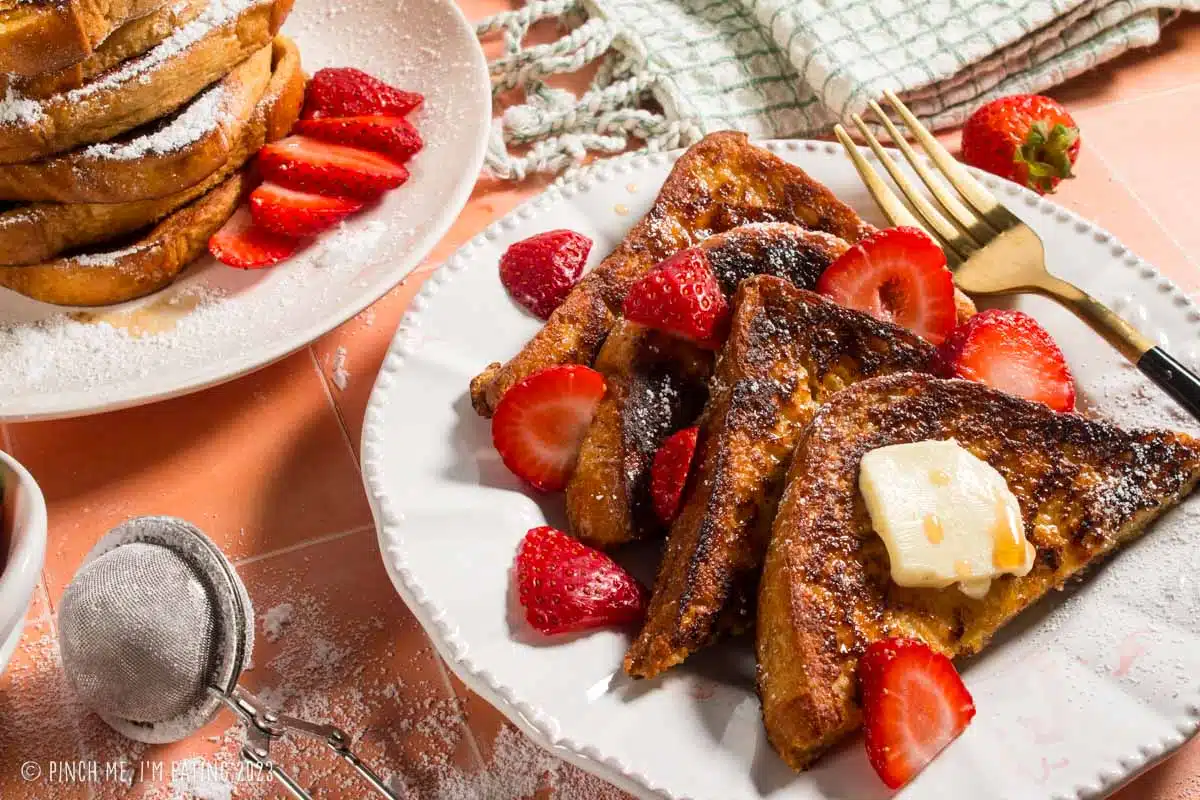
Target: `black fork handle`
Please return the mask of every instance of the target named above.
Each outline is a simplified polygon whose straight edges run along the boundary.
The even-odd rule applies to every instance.
[[[1156,346],[1144,352],[1137,362],[1138,369],[1160,387],[1195,418],[1200,421],[1200,378],[1160,347]]]

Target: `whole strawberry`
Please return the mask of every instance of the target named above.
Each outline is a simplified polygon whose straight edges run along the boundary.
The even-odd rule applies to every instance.
[[[630,288],[624,301],[623,312],[627,319],[696,343],[708,349],[718,349],[727,333],[730,309],[704,252],[698,248],[689,248],[667,258],[652,271]]]
[[[980,108],[968,120],[962,133],[962,158],[966,163],[1025,186],[1041,194],[1052,192],[1061,180],[1073,177],[1072,167],[1078,156],[1081,143],[1079,130],[1072,117],[1061,104],[1050,98],[1038,95],[1014,95],[994,100]]]
[[[585,236],[570,230],[559,229],[541,233],[511,245],[502,256],[499,266],[501,282],[515,301],[541,319],[548,319],[553,312],[565,299],[581,275],[593,242]]]
[[[575,632],[616,625],[627,625],[640,621],[645,614],[646,592],[638,582],[608,556],[549,526],[543,526],[529,530],[520,544],[516,559],[516,577],[519,600],[525,610],[527,621],[541,633],[549,635]]]

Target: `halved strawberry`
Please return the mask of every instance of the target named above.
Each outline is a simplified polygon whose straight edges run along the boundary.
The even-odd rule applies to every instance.
[[[565,299],[580,277],[592,245],[592,240],[574,231],[559,229],[538,234],[513,244],[504,252],[499,264],[501,282],[514,300],[541,319],[548,319],[553,312]]]
[[[1072,375],[1061,350],[1047,331],[1028,315],[1016,310],[987,310],[975,315],[954,332],[941,346],[939,353],[943,370],[946,374],[979,382],[1026,399],[1044,403],[1057,411],[1072,411],[1075,403],[1075,389]]]
[[[254,225],[250,211],[244,207],[239,207],[230,218],[209,240],[208,247],[211,254],[224,264],[243,269],[257,269],[272,265],[291,256],[304,244],[293,238],[282,236]]]
[[[949,659],[916,640],[895,638],[871,643],[858,664],[867,752],[870,762],[886,786],[895,789],[907,784],[965,729],[976,713],[973,700]]]
[[[668,525],[672,523],[678,513],[683,492],[691,467],[697,444],[699,431],[697,427],[690,427],[674,433],[665,440],[656,452],[651,469],[651,495],[656,514],[663,523]]]
[[[541,491],[556,491],[564,488],[575,466],[582,441],[606,388],[604,378],[596,371],[580,365],[560,365],[537,372],[509,389],[497,406],[492,422],[493,442],[503,462],[512,472]]]
[[[921,230],[907,226],[878,231],[854,245],[828,267],[818,280],[816,290],[838,303],[908,328],[932,343],[939,344],[953,328],[957,318],[952,275],[946,267],[945,255],[939,246]]]
[[[307,85],[302,119],[316,119],[326,117],[349,117],[365,115],[381,115],[401,117],[420,107],[424,99],[421,94],[398,89],[356,68],[324,68],[315,73]]]
[[[364,201],[348,198],[329,197],[290,189],[271,182],[264,182],[253,191],[249,199],[249,205],[255,224],[280,235],[298,238],[314,235],[333,226],[365,205]]]
[[[267,145],[259,151],[257,165],[264,178],[290,188],[335,196],[345,196],[372,199],[386,191],[402,185],[409,178],[409,172],[403,165],[385,156],[356,148],[324,142],[304,136],[293,135]]]
[[[295,133],[330,142],[386,154],[403,164],[423,148],[423,141],[415,127],[404,118],[384,116],[355,116],[300,120],[293,129]]]
[[[626,296],[623,309],[624,316],[632,321],[693,341],[703,347],[717,350],[726,335],[730,313],[728,305],[704,252],[698,248],[690,248],[667,258],[652,271],[631,287]]]
[[[520,544],[516,559],[516,575],[519,598],[528,622],[541,633],[551,635],[636,623],[644,616],[647,596],[644,588],[608,556],[551,527],[545,526],[529,530]]]

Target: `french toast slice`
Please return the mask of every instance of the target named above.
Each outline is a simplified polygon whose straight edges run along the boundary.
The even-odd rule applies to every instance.
[[[1130,431],[1074,414],[1063,414],[976,383],[906,373],[864,381],[837,395],[817,413],[797,448],[772,534],[759,594],[757,636],[759,690],[768,736],[786,763],[802,770],[826,749],[859,726],[857,663],[869,642],[897,635],[916,638],[952,658],[980,651],[999,627],[1047,593],[1144,531],[1153,519],[1192,491],[1200,475],[1200,443],[1185,435],[1166,431]],[[1019,502],[1027,537],[1038,551],[1032,571],[1022,578],[1007,575],[995,580],[984,599],[971,599],[957,589],[900,588],[891,581],[886,547],[874,531],[858,486],[859,461],[867,451],[889,445],[949,437],[998,470]]]
[[[0,121],[0,165],[33,161],[87,144],[105,141],[173,112],[258,50],[269,44],[290,10],[292,0],[212,0],[202,13],[149,51],[113,66],[77,88],[42,100],[23,100],[13,105],[22,109],[13,120]]]
[[[899,372],[930,371],[935,360],[935,348],[908,330],[836,304],[774,276],[756,276],[743,281],[737,292],[730,336],[720,354],[701,421],[693,472],[685,490],[683,507],[669,533],[644,625],[625,656],[624,669],[631,677],[653,677],[709,644],[725,626],[742,627],[750,620],[768,536],[792,450],[817,409],[848,386],[871,377]]]
[[[244,62],[209,92],[223,92],[218,107],[245,120],[231,132],[222,162],[205,179],[181,192],[155,199],[116,203],[59,204],[29,204],[0,214],[0,265],[31,265],[53,259],[68,251],[114,239],[150,225],[200,197],[224,181],[266,143],[285,134],[298,117],[303,100],[304,80],[297,49],[291,41],[282,36]],[[208,115],[213,110],[202,107],[196,110]],[[139,170],[135,168],[129,179],[135,178]]]
[[[249,180],[244,171],[237,171],[225,181],[187,206],[167,217],[153,229],[128,246],[109,251],[74,255],[43,264],[19,267],[0,267],[0,285],[41,301],[63,305],[80,306],[105,305],[135,299],[165,287],[188,265],[206,252],[208,240],[229,218],[241,203]]]
[[[825,231],[853,243],[871,229],[857,214],[799,168],[750,143],[744,133],[726,131],[710,134],[687,150],[677,161],[648,214],[635,225],[618,248],[581,280],[547,323],[520,352],[504,365],[493,363],[471,381],[472,404],[480,415],[490,416],[503,394],[514,384],[543,368],[564,363],[591,364],[610,329],[616,323],[628,288],[665,257],[711,236],[745,224],[756,222],[790,222],[809,229]]]
[[[115,30],[84,60],[59,69],[26,76],[0,73],[0,95],[6,95],[10,88],[17,94],[28,99],[43,99],[58,93],[78,88],[87,80],[123,61],[141,54],[158,44],[176,30],[197,17],[208,5],[208,0],[179,0],[162,6],[146,15],[131,20]]]
[[[593,546],[606,548],[665,532],[654,511],[650,493],[650,469],[656,450],[667,435],[694,423],[704,405],[713,361],[712,354],[695,345],[622,319],[610,332],[593,366],[605,376],[607,390],[582,444],[579,459],[566,490],[566,505],[573,535]],[[704,239],[700,244],[726,297],[731,299],[742,279],[758,274],[771,274],[810,289],[824,270],[849,247],[844,241],[828,233],[807,230],[788,223],[755,223]]]
[[[127,22],[148,15],[164,5],[167,0],[0,0],[0,73],[24,76],[62,69],[87,59],[95,47],[107,38],[110,33]]]
[[[239,198],[250,186],[243,163],[266,142],[284,137],[298,118],[303,103],[306,79],[301,68],[299,52],[293,42],[281,34],[272,44],[273,75],[228,166],[215,173],[211,187],[165,218],[150,232],[142,235],[134,245],[109,254],[86,252],[35,265],[21,266],[0,266],[0,285],[45,302],[63,305],[104,305],[126,301],[162,288],[203,251],[208,238],[236,210],[237,202],[229,203],[230,194]]]

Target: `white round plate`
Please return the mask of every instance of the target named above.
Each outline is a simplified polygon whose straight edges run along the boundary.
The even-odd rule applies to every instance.
[[[452,0],[298,0],[282,31],[297,41],[306,73],[327,66],[355,66],[397,86],[425,94],[426,106],[412,117],[427,145],[408,164],[412,177],[375,207],[346,221],[340,230],[323,235],[313,246],[270,270],[245,271],[228,268],[207,256],[192,266],[172,286],[152,296],[98,311],[108,325],[69,318],[63,309],[0,290],[0,420],[21,420],[90,414],[165,399],[224,382],[284,357],[349,319],[391,289],[418,264],[449,227],[466,202],[482,162],[491,115],[490,83],[484,58],[472,28]],[[224,295],[195,307],[197,299],[216,289]]]
[[[518,542],[530,526],[565,523],[561,497],[536,497],[507,472],[491,447],[489,424],[471,410],[467,382],[487,364],[511,357],[539,327],[510,302],[497,278],[497,260],[508,244],[547,229],[570,227],[595,239],[590,263],[598,262],[649,207],[675,155],[619,157],[528,203],[469,242],[427,282],[399,330],[377,381],[364,428],[363,465],[384,559],[398,589],[456,673],[540,744],[639,796],[700,800],[844,798],[866,800],[890,795],[869,768],[860,739],[851,741],[799,776],[788,771],[766,742],[753,685],[753,656],[747,641],[724,642],[654,681],[632,683],[619,670],[629,633],[606,631],[556,641],[537,637],[526,630],[509,592],[509,573]],[[962,665],[979,712],[972,724],[904,793],[905,798],[1075,798],[1101,795],[1176,747],[1196,730],[1200,707],[1200,550],[1194,536],[1200,500],[1191,500],[1081,583],[1040,603],[1003,631],[985,654]],[[1012,184],[985,177],[993,192],[1042,234],[1054,269],[1097,294],[1193,364],[1200,344],[1200,312],[1180,291],[1101,230]],[[1156,425],[1194,430],[1192,422],[1076,319],[1038,297],[1017,301],[1051,330],[1075,371],[1084,408],[1130,426]],[[882,223],[851,165],[835,144],[776,141],[766,146],[800,166],[875,223]],[[652,563],[637,553],[621,557],[642,578],[652,578]]]

